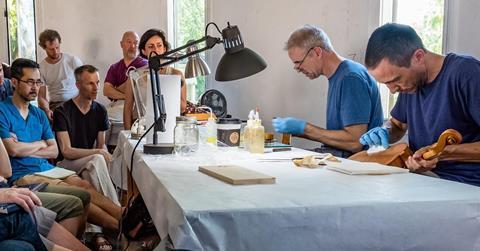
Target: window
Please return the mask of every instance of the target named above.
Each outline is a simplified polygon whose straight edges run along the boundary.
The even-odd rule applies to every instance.
[[[202,38],[204,35],[206,22],[205,7],[205,0],[173,0],[173,22],[174,38],[173,47],[176,48],[185,44],[190,40],[196,40]],[[205,91],[205,77],[201,76],[193,79],[187,79],[187,100],[195,104],[199,98]],[[187,59],[176,64],[176,68],[184,71]],[[201,53],[200,55],[205,61],[205,53]]]
[[[8,50],[10,62],[17,58],[26,58],[36,60],[36,42],[35,25],[34,0],[7,0],[7,18],[8,40]]]
[[[444,15],[445,0],[383,0],[382,2],[380,20],[382,25],[383,24],[390,22],[400,23],[409,25],[413,27],[422,39],[422,40],[427,50],[437,53],[443,53]],[[380,86],[380,90],[382,101],[382,106],[385,118],[390,117],[390,112],[396,102],[397,94],[391,94],[386,86],[382,84]]]

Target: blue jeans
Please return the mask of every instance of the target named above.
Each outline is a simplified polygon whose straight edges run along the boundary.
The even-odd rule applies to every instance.
[[[22,210],[11,214],[0,214],[0,250],[31,250],[31,246],[36,250],[47,251],[37,231],[37,227],[32,218],[29,214]]]
[[[35,249],[31,243],[21,240],[6,240],[0,242],[0,250],[6,250],[25,251],[35,251]]]

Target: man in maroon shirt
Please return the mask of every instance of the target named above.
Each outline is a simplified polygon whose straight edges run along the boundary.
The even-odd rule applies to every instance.
[[[127,74],[130,67],[139,68],[148,64],[147,60],[137,56],[139,37],[134,31],[126,31],[123,35],[120,45],[123,52],[123,58],[116,63],[110,66],[106,76],[103,91],[105,96],[112,100],[112,103],[107,108],[110,119],[117,121],[123,121],[123,102],[125,98],[125,86],[130,83]]]

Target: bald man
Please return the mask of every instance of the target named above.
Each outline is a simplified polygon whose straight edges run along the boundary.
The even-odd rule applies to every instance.
[[[123,102],[125,98],[125,86],[130,83],[127,74],[129,68],[132,67],[139,68],[148,64],[147,60],[141,57],[137,56],[139,36],[133,31],[128,31],[123,34],[120,44],[123,54],[123,58],[116,63],[110,66],[106,76],[103,91],[104,95],[113,101],[107,108],[110,120],[123,121]]]

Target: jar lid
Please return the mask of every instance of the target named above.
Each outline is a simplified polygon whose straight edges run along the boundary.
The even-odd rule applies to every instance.
[[[241,120],[236,118],[219,118],[218,123],[219,124],[241,124]]]
[[[196,123],[197,121],[195,117],[179,116],[176,117],[176,122],[179,123]]]

